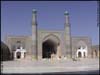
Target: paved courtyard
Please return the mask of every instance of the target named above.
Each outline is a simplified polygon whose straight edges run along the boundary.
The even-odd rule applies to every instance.
[[[46,73],[50,72],[48,73],[53,72],[71,72],[84,71],[88,71],[99,70],[99,59],[97,58],[93,59],[89,59],[85,58],[86,59],[81,59],[77,61],[72,61],[71,59],[61,60],[52,60],[54,61],[46,60],[37,61],[35,60],[25,60],[17,61],[19,60],[13,61],[6,61],[2,63],[3,65],[2,69],[2,73]]]

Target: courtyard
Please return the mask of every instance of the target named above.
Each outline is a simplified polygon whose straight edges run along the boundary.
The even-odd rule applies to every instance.
[[[24,60],[21,60],[7,61],[2,62],[2,73],[8,73],[6,74],[13,73],[31,73],[29,74],[34,73],[46,73],[61,72],[72,72],[87,71],[92,71],[99,70],[99,58],[92,58],[94,59],[90,58],[85,58],[83,59],[78,59],[77,61],[75,60],[73,61],[72,59],[68,59],[64,60],[65,59],[57,60],[56,59],[54,60],[47,59],[37,60],[39,61],[35,60],[26,60],[28,59]]]

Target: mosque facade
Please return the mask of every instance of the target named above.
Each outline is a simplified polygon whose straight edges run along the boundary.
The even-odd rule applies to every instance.
[[[43,59],[48,59],[52,57],[52,55],[56,56],[54,57],[58,59],[67,58],[65,59],[70,58],[87,58],[91,57],[91,50],[92,52],[91,47],[92,45],[91,38],[90,38],[86,36],[80,36],[72,37],[71,32],[71,26],[69,20],[69,13],[67,11],[64,13],[65,21],[64,26],[64,30],[42,30],[37,28],[38,24],[37,17],[37,12],[38,11],[34,10],[32,12],[32,35],[28,36],[7,36],[6,39],[6,43],[8,46],[12,55],[14,58],[15,59],[24,59],[28,57],[31,58],[33,58],[38,60]]]

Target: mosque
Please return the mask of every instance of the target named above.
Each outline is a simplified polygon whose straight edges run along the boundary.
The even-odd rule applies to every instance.
[[[37,17],[37,12],[36,10],[32,10],[32,34],[29,36],[7,36],[6,39],[6,43],[10,50],[10,52],[12,55],[14,59],[14,60],[19,59],[32,58],[39,60],[44,59],[50,59],[53,54],[55,58],[59,59],[66,58],[64,59],[71,58],[88,58],[92,56],[91,54],[92,52],[92,47],[91,47],[92,45],[91,38],[90,38],[86,36],[80,36],[72,37],[71,34],[71,29],[70,31],[71,26],[69,20],[69,13],[67,11],[64,13],[65,21],[64,26],[64,30],[45,30],[41,29],[43,30],[37,28],[38,24]]]

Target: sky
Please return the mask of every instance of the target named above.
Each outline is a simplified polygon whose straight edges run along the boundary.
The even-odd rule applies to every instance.
[[[95,45],[99,44],[99,30],[97,26],[97,2],[95,1],[2,1],[1,4],[1,40],[4,41],[6,36],[9,35],[17,36],[24,35],[29,36],[33,33],[31,33],[32,27],[32,10],[35,9],[37,10],[37,15],[38,29],[58,30],[64,30],[64,26],[65,20],[64,12],[67,11],[69,12],[71,28],[71,33],[72,37],[77,36],[83,36],[90,37],[92,41],[92,44]]]

